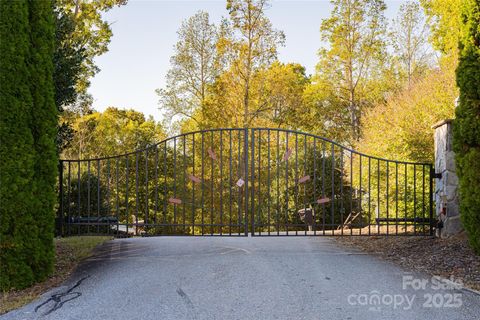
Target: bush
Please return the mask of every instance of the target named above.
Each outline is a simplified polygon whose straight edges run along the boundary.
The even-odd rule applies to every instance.
[[[53,238],[55,196],[54,188],[58,162],[55,145],[57,113],[54,101],[53,80],[53,68],[54,26],[52,14],[52,5],[50,1],[2,1],[0,5],[0,53],[1,95],[0,138],[0,170],[1,174],[0,189],[0,289],[23,288],[46,278],[53,268],[54,255]]]
[[[462,222],[468,234],[472,246],[476,252],[480,254],[480,26],[480,2],[476,0],[468,0],[463,3],[463,25],[464,33],[460,41],[460,59],[457,71],[457,83],[460,89],[460,104],[456,111],[456,119],[454,125],[454,149],[456,153],[456,162],[460,185],[460,206]]]

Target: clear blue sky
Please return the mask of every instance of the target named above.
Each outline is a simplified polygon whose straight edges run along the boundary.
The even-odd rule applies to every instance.
[[[176,33],[182,21],[200,10],[208,11],[212,22],[218,23],[227,13],[224,0],[208,1],[199,0],[195,1],[130,0],[127,5],[114,8],[105,14],[104,18],[111,23],[113,34],[108,52],[95,60],[101,71],[92,79],[89,91],[94,97],[94,109],[102,111],[109,106],[139,110],[146,115],[153,115],[156,120],[160,120],[161,116],[155,89],[164,86],[166,73],[169,68],[169,59],[173,52],[173,47],[177,40]],[[276,29],[283,30],[286,36],[286,46],[280,49],[279,59],[284,62],[297,62],[305,66],[309,74],[313,73],[318,58],[317,52],[321,45],[319,29],[322,19],[328,17],[331,9],[330,2],[326,0],[288,1],[272,1],[270,10],[265,11]],[[386,15],[389,20],[395,16],[399,6],[403,1],[387,1],[388,10]]]

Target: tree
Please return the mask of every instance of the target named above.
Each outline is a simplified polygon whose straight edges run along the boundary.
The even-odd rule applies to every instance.
[[[141,149],[160,141],[165,137],[162,127],[153,120],[153,118],[146,119],[142,113],[132,110],[123,110],[109,106],[103,113],[95,112],[77,118],[73,124],[75,134],[71,146],[66,149],[63,156],[68,159],[80,159],[119,155]]]
[[[222,69],[222,60],[218,53],[217,46],[218,39],[221,31],[214,24],[210,23],[208,13],[200,11],[193,16],[183,22],[181,27],[177,32],[178,36],[178,40],[175,46],[175,53],[170,60],[172,67],[168,72],[166,77],[167,81],[166,89],[157,89],[156,91],[160,98],[160,102],[161,108],[167,110],[167,116],[170,118],[177,115],[193,119],[200,126],[202,118],[198,119],[192,114],[199,108],[202,115],[205,100],[207,93],[207,85],[212,84]]]
[[[389,159],[418,162],[433,162],[434,148],[431,125],[443,119],[452,118],[454,113],[453,102],[458,94],[458,89],[453,85],[455,77],[453,72],[454,66],[450,66],[450,70],[445,68],[431,71],[421,79],[414,81],[410,87],[406,87],[402,90],[389,98],[386,103],[379,103],[367,111],[363,118],[362,125],[363,138],[355,145],[358,150],[367,154]]]
[[[54,255],[53,237],[54,233],[54,208],[57,200],[55,188],[58,169],[58,159],[55,141],[57,134],[58,112],[55,102],[55,90],[53,78],[54,70],[53,61],[55,46],[55,25],[52,7],[50,1],[42,1],[30,0],[30,31],[32,52],[30,63],[32,106],[32,123],[31,128],[34,140],[35,156],[35,171],[33,182],[35,194],[34,212],[38,233],[39,245],[34,256],[29,258],[36,267],[31,267],[39,280],[47,277],[53,269]]]
[[[102,20],[102,13],[107,11],[116,6],[126,5],[127,0],[102,0],[96,1],[74,0],[56,0],[56,6],[62,10],[74,23],[74,32],[71,32],[69,37],[64,39],[64,43],[74,48],[79,46],[84,52],[84,58],[81,65],[81,71],[76,86],[77,93],[85,93],[90,83],[89,79],[95,75],[100,69],[95,65],[94,58],[108,51],[108,45],[112,36],[112,32],[109,23],[106,21]]]
[[[467,232],[473,249],[480,254],[480,26],[480,2],[476,0],[465,0],[462,7],[462,30],[459,47],[460,57],[457,73],[457,84],[460,89],[460,103],[455,112],[456,117],[453,128],[454,132],[453,144],[456,155],[456,163],[460,189],[460,208],[463,225]]]
[[[319,50],[320,60],[317,66],[317,72],[312,84],[328,89],[333,96],[328,98],[330,104],[335,101],[335,109],[339,108],[348,110],[350,121],[350,141],[357,141],[360,137],[360,119],[364,109],[373,103],[368,98],[368,82],[376,77],[379,72],[385,50],[385,34],[386,30],[384,14],[387,5],[381,0],[332,0],[333,9],[330,17],[322,21],[320,31],[322,40],[328,42],[328,47]]]
[[[394,56],[398,58],[400,65],[400,71],[406,75],[408,85],[410,86],[413,80],[425,74],[432,64],[433,53],[430,45],[428,41],[429,26],[418,2],[413,1],[409,1],[400,5],[400,10],[396,18],[392,22],[392,26],[390,32],[390,40],[394,49]]]
[[[255,109],[250,106],[251,96],[251,83],[252,77],[255,71],[268,66],[277,58],[277,47],[284,44],[285,38],[283,32],[275,30],[264,12],[268,7],[268,0],[227,0],[227,9],[229,12],[234,32],[234,38],[230,43],[230,48],[232,56],[230,73],[232,77],[231,81],[235,82],[239,85],[242,96],[243,117],[242,126],[248,127],[256,116],[257,113],[261,111],[258,105]]]
[[[458,44],[461,31],[461,7],[463,0],[421,0],[421,3],[425,10],[427,17],[427,21],[431,28],[431,35],[430,40],[434,48],[442,53],[443,57],[443,60],[447,60],[445,64],[456,64],[458,59]]]
[[[0,148],[1,162],[0,205],[1,229],[0,248],[0,289],[5,290],[13,287],[22,288],[46,278],[53,269],[54,255],[53,239],[55,194],[55,187],[58,161],[55,146],[57,111],[54,98],[53,64],[55,28],[51,3],[47,1],[20,1],[2,2],[0,6],[1,54],[1,97]]]
[[[75,28],[75,23],[72,17],[64,12],[61,7],[56,6],[54,11],[55,21],[55,40],[54,67],[55,103],[59,112],[62,113],[66,107],[76,102],[78,95],[76,88],[78,82],[82,71],[82,64],[85,58],[85,50],[77,43],[69,41],[73,36]],[[58,125],[57,144],[58,152],[61,152],[70,142],[73,136],[73,130],[66,119],[61,119]]]
[[[262,127],[275,126],[287,126],[293,128],[298,128],[300,113],[306,113],[302,108],[302,94],[309,80],[305,74],[305,68],[298,64],[291,63],[285,64],[275,61],[269,67],[255,71],[250,80],[250,95],[252,110],[249,116],[249,124]],[[209,87],[209,95],[205,103],[204,122],[206,127],[242,127],[244,118],[242,106],[243,86],[236,81],[231,81],[235,75],[231,69],[221,75],[213,85]]]
[[[126,4],[127,0],[111,0],[91,1],[77,0],[73,1],[63,0],[54,0],[54,13],[56,25],[54,63],[55,101],[59,112],[63,114],[64,108],[74,112],[77,105],[82,105],[91,98],[86,91],[89,85],[89,79],[100,70],[93,61],[95,57],[104,53],[108,50],[108,44],[112,35],[109,24],[101,19],[101,13],[114,7]],[[73,130],[71,126],[69,117],[61,117],[58,125],[57,148],[59,153],[69,145],[73,136]]]
[[[161,97],[161,102],[169,109],[171,114],[182,114],[186,116],[181,123],[181,130],[223,126],[247,127],[254,123],[265,123],[272,119],[269,113],[271,105],[265,103],[268,68],[276,59],[278,46],[284,43],[284,34],[274,29],[263,11],[269,6],[267,0],[251,1],[227,1],[227,9],[230,15],[230,20],[223,20],[220,26],[216,27],[208,23],[208,15],[200,12],[185,22],[179,32],[180,39],[176,47],[176,53],[172,58],[172,68],[169,72],[166,89],[157,90]],[[205,47],[194,45],[188,43],[205,43]],[[208,58],[201,60],[202,55]]]
[[[303,93],[310,80],[305,73],[305,69],[302,65],[295,63],[281,63],[276,61],[267,69],[261,70],[254,75],[254,88],[260,92],[260,94],[256,116],[260,116],[269,120],[273,124],[279,127],[300,128],[307,126],[312,122],[311,118],[304,119],[308,113],[303,104]]]

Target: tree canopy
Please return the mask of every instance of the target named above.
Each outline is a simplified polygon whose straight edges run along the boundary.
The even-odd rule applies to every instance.
[[[158,142],[165,138],[165,133],[160,125],[151,118],[146,119],[142,113],[132,110],[123,110],[109,106],[104,112],[95,112],[76,118],[72,125],[73,128],[76,132],[70,146],[64,150],[63,156],[68,159],[76,159],[91,158],[118,155],[144,148],[150,145]]]

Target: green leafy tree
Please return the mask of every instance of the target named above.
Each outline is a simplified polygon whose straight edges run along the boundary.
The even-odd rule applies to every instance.
[[[305,69],[302,65],[295,63],[282,63],[275,61],[267,69],[263,69],[254,75],[254,88],[260,92],[258,101],[257,115],[267,119],[273,125],[278,127],[299,128],[305,128],[311,124],[311,119],[303,119],[309,113],[304,108],[302,99],[303,93],[310,80],[306,75]]]
[[[58,162],[55,145],[57,118],[57,111],[54,98],[53,65],[55,29],[53,11],[50,1],[21,1],[1,2],[0,6],[1,14],[1,90],[1,178],[0,189],[1,197],[0,280],[0,288],[4,289],[25,287],[46,278],[52,270],[54,259],[53,239],[55,194],[55,186]]]
[[[55,41],[54,64],[55,102],[59,113],[64,112],[64,108],[69,106],[77,101],[78,93],[76,89],[77,81],[78,83],[82,70],[82,64],[85,58],[85,50],[77,43],[69,41],[73,36],[75,28],[75,23],[72,17],[64,12],[61,7],[56,6],[54,11],[55,21]],[[61,152],[70,142],[73,136],[73,130],[67,120],[61,118],[58,126],[57,143],[58,152]]]
[[[29,51],[29,36],[28,5],[26,1],[15,1],[10,3],[1,2],[0,6],[1,48],[0,71],[1,83],[0,89],[1,95],[0,129],[1,171],[0,195],[1,202],[0,209],[1,227],[0,252],[0,287],[4,290],[14,286],[23,287],[32,283],[35,277],[27,259],[33,248],[24,249],[23,245],[29,242],[29,232],[33,222],[32,211],[33,192],[31,183],[34,174],[33,165],[35,156],[33,152],[33,137],[29,127],[31,119],[30,110],[32,102],[28,80],[29,74],[26,61]]]
[[[94,112],[77,118],[73,124],[75,134],[70,147],[65,150],[63,156],[68,159],[79,159],[118,155],[144,148],[162,140],[165,136],[162,127],[151,118],[146,119],[142,113],[132,110],[123,110],[111,107],[102,112]]]
[[[363,138],[355,145],[359,151],[384,158],[408,161],[433,162],[434,148],[431,125],[443,119],[453,118],[454,112],[454,101],[458,94],[458,90],[454,85],[455,78],[453,70],[453,65],[449,69],[433,70],[421,79],[414,82],[410,87],[406,87],[389,98],[386,103],[379,103],[365,113],[362,123]]]
[[[183,22],[180,28],[177,32],[178,36],[178,41],[174,48],[175,52],[170,60],[172,67],[168,72],[166,77],[167,83],[165,89],[157,89],[157,93],[160,97],[160,102],[161,108],[167,111],[166,115],[170,118],[179,114],[183,118],[189,118],[201,126],[202,116],[198,120],[194,114],[197,108],[202,115],[207,92],[207,86],[212,83],[222,70],[222,61],[217,49],[217,44],[220,34],[220,30],[213,24],[209,20],[209,13],[200,11],[193,16]]]
[[[243,127],[248,127],[257,116],[260,106],[256,105],[251,106],[251,84],[255,71],[268,66],[277,58],[277,48],[284,44],[285,38],[283,32],[274,29],[269,19],[266,17],[265,12],[269,5],[268,0],[227,0],[227,6],[232,24],[234,35],[229,48],[231,55],[229,79],[236,85],[234,92],[241,94],[241,101],[234,104],[234,108],[238,109],[243,111],[241,123]]]
[[[340,117],[339,125],[345,124],[347,113],[349,118],[349,128],[342,128],[350,133],[349,142],[356,141],[361,137],[360,124],[361,116],[366,108],[372,105],[372,100],[368,93],[372,90],[368,86],[369,82],[377,77],[381,69],[382,61],[385,51],[385,38],[386,28],[384,16],[386,6],[383,0],[332,0],[333,9],[329,18],[323,20],[320,29],[322,40],[328,43],[327,47],[319,49],[320,60],[317,66],[317,72],[311,83],[319,89],[327,90],[326,100],[318,103],[319,107],[327,107],[320,112],[328,112],[340,109],[333,118]],[[336,122],[325,125],[336,125]]]
[[[264,14],[269,5],[267,0],[252,1],[227,1],[227,9],[230,15],[229,20],[225,19],[217,29],[215,45],[217,57],[215,65],[220,67],[210,82],[204,88],[189,80],[184,86],[191,92],[203,93],[193,100],[196,104],[184,106],[180,105],[180,111],[188,114],[188,118],[183,121],[180,126],[182,131],[190,131],[198,128],[219,127],[231,126],[236,127],[271,124],[273,99],[267,96],[275,90],[279,93],[280,88],[268,87],[274,84],[268,74],[275,72],[270,68],[277,56],[277,47],[284,44],[284,33],[274,29],[270,21]],[[202,79],[199,75],[200,70],[197,68],[187,72],[198,79]],[[293,74],[287,69],[296,67],[279,65],[275,69],[283,68],[289,72],[285,79]],[[282,95],[287,95],[289,83],[283,91]],[[177,68],[176,55],[172,71]],[[174,95],[185,92],[184,87]],[[166,89],[158,92],[163,94],[170,90]],[[184,100],[175,98],[178,103]],[[204,22],[203,30],[207,28]],[[181,40],[184,36],[180,32]],[[202,28],[196,27],[197,31]],[[183,45],[183,41],[178,42]]]
[[[421,0],[421,3],[425,10],[427,21],[431,28],[431,35],[430,40],[435,49],[439,50],[442,54],[442,57],[446,64],[456,64],[458,59],[458,44],[461,31],[461,8],[463,0]]]
[[[460,185],[460,206],[462,222],[468,234],[472,246],[476,252],[480,254],[480,2],[476,0],[467,0],[463,2],[462,19],[462,26],[463,30],[460,40],[460,58],[457,73],[457,83],[460,89],[460,103],[455,112],[456,118],[454,125],[454,149],[456,153],[456,162]]]
[[[72,1],[66,0],[54,0],[55,30],[54,76],[55,86],[55,101],[58,109],[62,116],[58,124],[57,145],[59,153],[69,145],[73,137],[73,130],[71,123],[76,118],[75,113],[79,112],[78,107],[93,99],[86,91],[89,85],[89,79],[99,71],[94,62],[94,58],[106,52],[112,35],[110,25],[102,19],[101,14],[116,6],[126,5],[127,0],[106,0],[94,1],[76,0]],[[67,114],[63,113],[66,108],[69,112]],[[85,111],[79,115],[86,114]]]
[[[58,159],[55,141],[57,134],[58,112],[55,102],[55,90],[53,78],[54,70],[53,61],[55,46],[55,27],[52,7],[50,2],[31,0],[30,5],[30,31],[32,52],[30,61],[31,85],[31,92],[33,100],[31,129],[33,134],[35,151],[35,173],[33,180],[35,195],[34,209],[36,208],[34,215],[36,222],[40,244],[31,260],[36,267],[32,268],[38,279],[45,279],[53,269],[54,253],[53,241],[54,225],[54,207],[57,202],[55,188],[58,166]]]
[[[262,127],[275,126],[281,126],[295,128],[299,128],[302,119],[306,118],[306,110],[302,109],[302,98],[303,92],[309,81],[305,73],[305,68],[298,64],[291,63],[285,64],[275,61],[269,66],[255,71],[250,80],[249,92],[251,110],[249,114],[249,124]],[[231,69],[220,76],[215,83],[209,89],[209,95],[205,103],[205,126],[210,127],[222,127],[227,126],[242,127],[243,121],[242,97],[243,86],[236,82],[232,81],[232,73]]]
[[[94,58],[108,51],[108,45],[112,36],[111,28],[109,23],[102,19],[102,14],[116,6],[126,5],[127,0],[100,0],[96,1],[76,0],[56,0],[56,6],[74,22],[74,31],[69,34],[71,35],[63,40],[63,45],[67,45],[73,48],[81,48],[84,52],[84,58],[81,65],[81,71],[76,84],[76,90],[80,93],[85,93],[90,83],[89,79],[95,75],[99,70],[95,63]]]
[[[417,1],[409,1],[401,5],[397,16],[392,22],[389,35],[391,43],[394,49],[394,55],[398,60],[400,66],[399,70],[406,79],[409,87],[415,79],[421,77],[429,70],[433,63],[433,53],[431,45],[428,43],[429,27],[426,22],[426,18]]]

